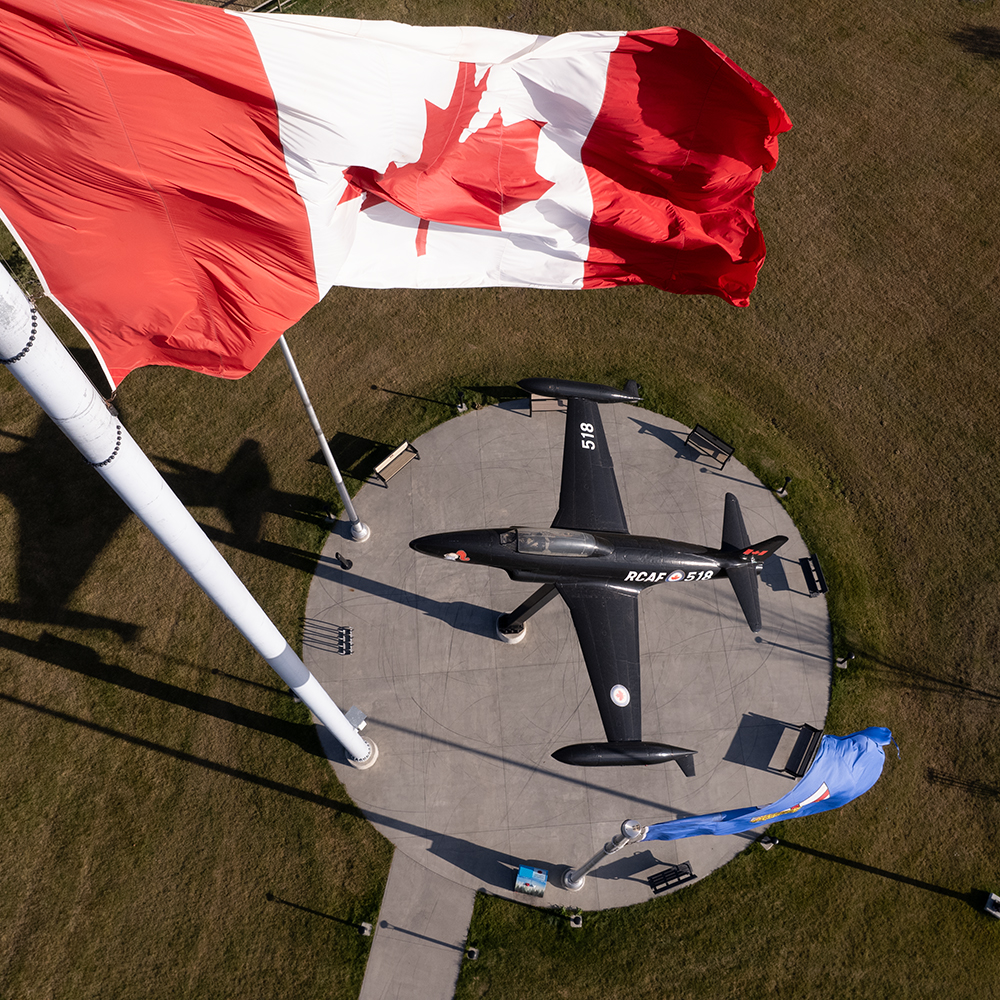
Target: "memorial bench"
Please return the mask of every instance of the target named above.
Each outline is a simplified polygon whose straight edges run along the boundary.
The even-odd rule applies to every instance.
[[[803,724],[784,769],[788,773],[796,777],[802,777],[806,772],[811,764],[822,738],[822,730],[818,729],[807,724]]]
[[[685,443],[700,454],[710,458],[719,463],[719,469],[723,468],[733,453],[733,447],[720,439],[699,424],[689,434]]]
[[[670,865],[653,875],[649,876],[647,880],[654,895],[697,878],[692,871],[690,861],[674,865]]]
[[[815,597],[828,592],[828,586],[821,568],[818,557],[814,552],[807,557],[801,558],[799,562],[803,572],[806,584],[810,597]]]
[[[372,476],[380,481],[384,487],[388,487],[388,481],[414,458],[419,459],[419,454],[414,446],[409,441],[405,441],[377,465],[373,471]]]

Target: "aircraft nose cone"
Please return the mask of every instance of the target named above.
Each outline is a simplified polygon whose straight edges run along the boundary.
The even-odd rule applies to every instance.
[[[453,561],[469,561],[469,558],[462,545],[461,540],[451,533],[440,534],[425,536],[412,540],[409,544],[411,548],[424,554]]]

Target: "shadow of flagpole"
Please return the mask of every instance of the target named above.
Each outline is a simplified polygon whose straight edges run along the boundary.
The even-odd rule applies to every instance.
[[[862,863],[830,854],[807,846],[781,839],[776,842],[780,846],[827,861],[879,876],[920,889],[951,897],[978,907],[978,898],[980,894],[975,891],[966,892],[950,889]]]

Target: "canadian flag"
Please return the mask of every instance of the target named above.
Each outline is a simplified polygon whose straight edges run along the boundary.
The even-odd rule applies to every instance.
[[[244,14],[164,0],[0,0],[0,211],[47,287],[96,348],[114,384],[142,364],[169,364],[235,379],[252,369],[276,340],[335,284],[374,288],[514,285],[573,290],[644,282],[672,292],[716,295],[745,306],[764,258],[764,242],[754,214],[754,187],[778,159],[777,136],[792,125],[775,97],[710,43],[682,29],[576,33],[547,37],[470,27],[429,28],[332,18]]]

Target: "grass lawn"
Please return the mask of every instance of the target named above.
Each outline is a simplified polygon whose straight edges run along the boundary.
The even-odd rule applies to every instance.
[[[459,998],[978,997],[995,992],[1000,926],[974,909],[987,889],[1000,890],[995,834],[1000,822],[998,491],[1000,220],[995,164],[1000,121],[1000,14],[992,1],[930,0],[925,3],[654,2],[382,2],[315,4],[321,13],[545,32],[676,24],[706,36],[778,95],[795,125],[757,196],[769,255],[749,308],[639,288],[580,294],[513,290],[375,292],[336,288],[287,336],[326,430],[389,443],[415,437],[447,416],[458,386],[503,386],[539,373],[610,383],[638,378],[651,408],[718,433],[766,483],[793,477],[787,506],[826,570],[836,651],[857,654],[849,670],[835,672],[827,731],[842,734],[870,725],[890,726],[903,751],[870,793],[842,810],[772,828],[786,844],[766,853],[756,846],[698,885],[638,907],[587,915],[577,932],[559,914],[480,896],[469,932],[481,955],[462,969]],[[7,373],[0,373],[0,706],[8,763],[0,772],[0,997],[356,997],[368,948],[356,924],[376,919],[391,849],[359,816],[324,760],[304,709],[64,440]],[[247,378],[235,383],[157,367],[130,374],[117,398],[124,421],[285,634],[297,643],[313,558],[324,538],[319,506],[336,495],[277,349]],[[63,322],[66,343],[83,344]]]

